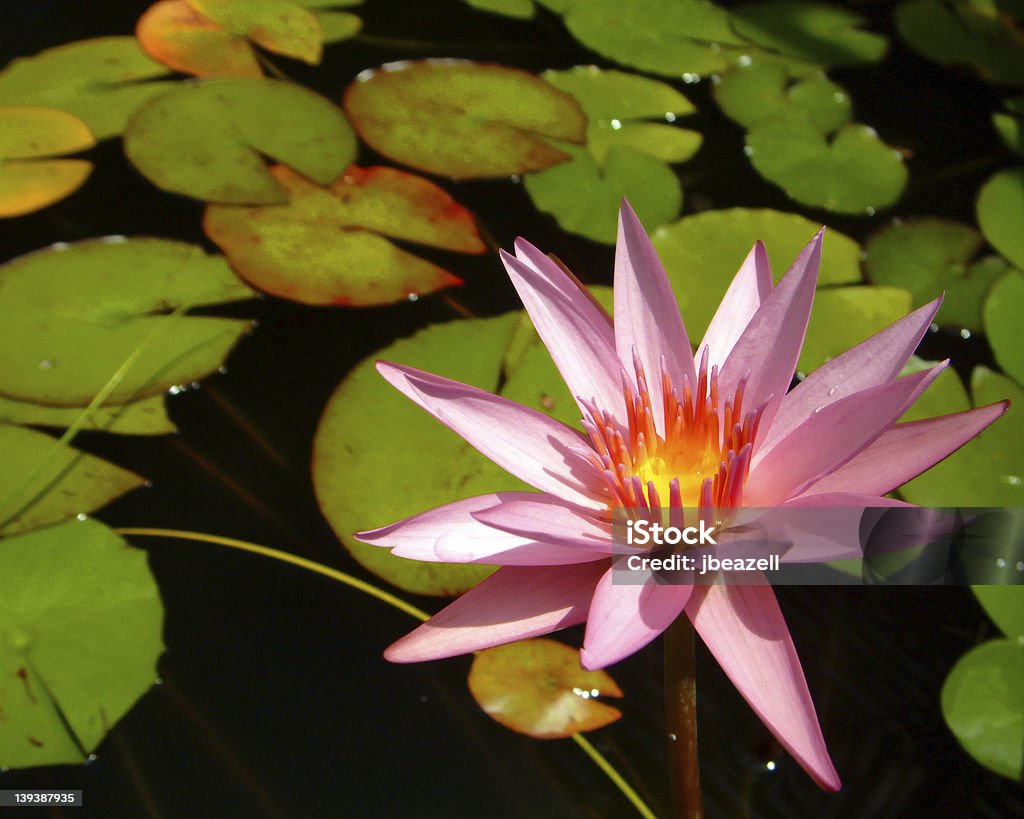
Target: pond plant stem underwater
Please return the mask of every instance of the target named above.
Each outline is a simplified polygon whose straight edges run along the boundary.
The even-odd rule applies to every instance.
[[[397,596],[349,574],[302,557],[268,547],[233,538],[192,531],[144,527],[125,527],[114,530],[123,537],[147,537],[186,540],[217,545],[262,556],[314,572],[365,593],[423,622],[431,618],[427,613]],[[656,815],[608,760],[579,732],[570,737],[613,783],[644,819],[657,819]],[[692,669],[692,636],[691,632],[690,664]],[[692,630],[688,620],[681,618],[686,626]],[[690,813],[685,815],[696,817],[703,813]],[[699,782],[697,782],[697,795],[699,801]]]
[[[698,752],[696,667],[695,656],[695,629],[686,615],[678,617],[665,632],[664,653],[664,678],[669,774],[673,808],[677,819],[703,819],[704,815],[700,783],[700,772]]]

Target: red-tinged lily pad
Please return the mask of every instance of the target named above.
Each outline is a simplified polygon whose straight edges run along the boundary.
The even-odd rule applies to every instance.
[[[355,158],[356,140],[339,109],[322,97],[294,84],[263,79],[242,78],[201,81],[184,84],[139,109],[130,120],[124,135],[126,154],[136,168],[158,187],[206,201],[233,204],[278,204],[288,199],[270,174],[263,157],[274,158],[322,185],[332,181]]]
[[[314,184],[283,165],[270,169],[275,179],[288,196],[288,206],[253,207],[210,205],[203,224],[207,235],[224,251],[235,270],[254,286],[278,296],[310,304],[376,305],[395,302],[462,283],[455,275],[394,245],[387,237],[464,253],[483,253],[485,249],[471,215],[438,186],[416,175],[385,167],[362,168],[353,166],[326,188]]]
[[[93,511],[145,483],[141,477],[95,456],[80,452],[48,435],[26,428],[0,423],[0,499],[0,536],[39,528]]]
[[[121,133],[128,117],[142,103],[169,90],[170,84],[160,80],[171,72],[144,53],[133,36],[98,38],[74,42],[46,50],[30,57],[14,60],[0,74],[0,105],[22,105],[50,107],[66,111],[82,119],[89,127],[96,139],[102,140]]]
[[[136,35],[143,49],[153,58],[177,71],[200,76],[260,77],[263,73],[252,47],[246,38],[233,34],[214,21],[199,13],[184,0],[159,0],[143,14],[136,25]]]
[[[0,267],[0,393],[10,398],[54,406],[83,407],[90,403],[117,373],[121,378],[105,403],[120,404],[164,392],[171,386],[199,380],[217,369],[249,325],[248,321],[210,316],[168,315],[177,308],[207,306],[253,297],[254,293],[234,275],[222,257],[208,255],[193,245],[162,239],[134,239],[116,241],[94,240],[36,252],[11,261]]]
[[[73,159],[46,159],[90,148],[96,143],[87,125],[74,115],[56,109],[28,106],[0,106],[0,217],[16,216],[35,211],[68,196],[82,185],[91,172],[92,162]]]
[[[232,34],[244,36],[271,52],[295,58],[316,65],[320,59],[322,47],[322,34],[319,22],[314,14],[297,4],[283,0],[185,0],[193,9],[218,24]]]
[[[565,738],[577,733],[592,731],[610,724],[622,717],[619,710],[599,701],[598,697],[622,698],[622,691],[606,671],[586,671],[581,668],[578,651],[562,643],[547,639],[529,639],[481,651],[475,657],[468,678],[469,688],[476,701],[491,718],[516,732],[540,739]]]
[[[110,730],[156,680],[156,662],[162,650],[163,609],[156,583],[148,568],[146,552],[132,548],[111,530],[95,520],[85,518],[17,537],[5,538],[0,546],[0,769],[83,763]]]
[[[569,159],[565,152],[547,143],[546,138],[582,143],[586,136],[587,119],[576,100],[530,73],[500,66],[451,59],[394,63],[361,74],[345,91],[344,108],[362,138],[375,150],[399,162],[429,172],[456,178],[500,177],[540,170]]]

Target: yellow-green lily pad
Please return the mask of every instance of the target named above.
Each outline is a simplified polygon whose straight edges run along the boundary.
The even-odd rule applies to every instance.
[[[979,193],[976,209],[979,226],[986,239],[1003,255],[1019,268],[1024,268],[1024,231],[1020,230],[1024,222],[1024,167],[1016,167],[994,174],[983,186]]]
[[[1021,317],[1024,312],[1024,275],[1019,271],[1011,271],[992,286],[983,308],[984,328],[997,361],[1004,370],[1016,379],[1018,383],[1024,384],[1024,347],[1020,338]]]
[[[134,239],[125,241],[90,240],[26,255],[0,266],[0,394],[10,398],[57,406],[81,407],[90,403],[129,360],[133,362],[105,403],[120,404],[160,393],[172,386],[197,380],[215,371],[250,324],[243,320],[203,316],[167,316],[174,308],[206,306],[249,298],[255,295],[231,271],[222,257],[206,255],[201,249],[185,243],[159,239]]]
[[[162,604],[144,552],[133,548],[97,520],[83,519],[0,541],[0,769],[83,763],[107,733],[156,680],[156,662],[162,650]]]
[[[82,430],[98,430],[127,435],[160,435],[176,432],[177,428],[167,414],[164,396],[156,395],[123,405],[97,407],[81,419],[86,407],[58,407],[13,400],[0,396],[0,423],[30,425],[60,428],[66,428],[79,423]]]
[[[136,111],[124,132],[125,153],[138,170],[160,188],[206,201],[233,204],[271,204],[287,202],[287,197],[270,175],[264,158],[269,156],[323,185],[331,181],[355,159],[356,139],[340,110],[321,96],[291,83],[262,79],[240,78],[187,82]]]
[[[622,698],[622,691],[606,671],[586,671],[581,668],[578,651],[562,643],[547,639],[528,639],[484,650],[475,656],[468,678],[469,688],[474,698],[487,715],[509,729],[539,739],[557,739],[601,728],[619,719],[622,712],[600,701],[599,697]]]
[[[364,72],[346,89],[343,107],[361,136],[372,148],[396,161],[424,171],[460,179],[507,176],[540,170],[567,160],[567,153],[545,141],[550,139],[581,143],[585,140],[586,117],[576,100],[530,73],[501,66],[458,60],[430,60],[395,63]]]
[[[1002,585],[998,586],[971,586],[972,590],[987,614],[1006,636],[1016,638],[1024,637],[1024,587]]]

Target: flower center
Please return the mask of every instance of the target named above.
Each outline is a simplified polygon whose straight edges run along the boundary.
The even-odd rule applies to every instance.
[[[708,354],[704,349],[695,386],[685,379],[683,385],[673,385],[663,365],[661,374],[662,406],[658,408],[663,422],[659,428],[643,368],[634,350],[635,385],[623,371],[627,426],[623,429],[610,414],[586,402],[587,417],[582,422],[594,446],[591,461],[601,471],[610,492],[612,507],[655,509],[661,507],[711,509],[741,505],[743,485],[749,470],[752,446],[765,405],[746,412],[743,403],[747,376],[741,379],[734,393],[724,397],[720,395],[717,365],[708,370]]]

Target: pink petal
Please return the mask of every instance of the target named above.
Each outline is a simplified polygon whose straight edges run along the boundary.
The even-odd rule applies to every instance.
[[[790,385],[803,342],[812,305],[821,255],[823,228],[802,251],[785,276],[771,292],[751,319],[735,344],[720,371],[720,394],[731,395],[743,377],[750,372],[743,404],[750,410],[758,407],[773,396],[762,418],[762,430],[766,430]]]
[[[768,451],[814,412],[816,407],[824,406],[860,390],[890,381],[897,376],[917,346],[942,303],[940,298],[918,309],[818,368],[786,395],[765,437],[760,455]]]
[[[404,663],[438,659],[459,655],[505,643],[549,633],[585,621],[595,584],[607,570],[608,560],[563,567],[555,571],[545,568],[511,566],[502,568],[453,602],[425,623],[390,646],[383,655],[390,661]]]
[[[541,413],[480,389],[405,366],[379,361],[377,370],[396,388],[458,434],[484,455],[513,475],[542,491],[553,494],[570,502],[594,508],[604,508],[605,487],[593,466],[580,453],[588,446],[579,433]]]
[[[623,200],[620,210],[616,248],[614,289],[615,343],[622,366],[629,373],[634,372],[633,357],[635,350],[643,367],[654,407],[662,407],[662,361],[672,383],[681,392],[686,378],[691,385],[696,385],[696,375],[690,343],[678,305],[661,262],[650,240],[628,202]],[[654,416],[658,432],[664,432],[664,420],[660,411]]]
[[[501,565],[561,565],[591,561],[610,554],[610,532],[604,544],[581,544],[579,534],[576,541],[553,542],[546,539],[523,536],[496,528],[483,521],[477,513],[493,510],[500,511],[503,505],[519,497],[527,498],[540,497],[526,493],[499,493],[463,499],[378,529],[356,533],[358,539],[369,544],[392,548],[395,556],[416,560],[461,563],[491,563]]]
[[[601,555],[610,556],[612,552],[612,526],[610,521],[578,507],[572,507],[554,496],[526,493],[501,493],[498,502],[478,511],[473,518],[487,525],[526,539],[542,541],[575,549],[597,552]]]
[[[1006,412],[1010,404],[1006,401],[979,408],[934,418],[898,424],[885,431],[879,438],[838,469],[810,485],[804,493],[816,495],[829,492],[850,492],[870,495],[887,493],[930,468],[972,439]]]
[[[590,608],[580,662],[584,668],[590,670],[598,669],[614,663],[636,652],[662,633],[680,614],[692,591],[692,585],[659,584],[653,576],[646,583],[633,585],[613,582],[613,569],[608,569],[597,585]]]
[[[773,288],[773,279],[767,252],[763,243],[758,240],[752,248],[729,287],[709,325],[695,357],[695,361],[700,361],[704,348],[708,349],[709,367],[717,365],[720,370],[745,328]]]
[[[556,264],[525,240],[516,239],[516,258],[502,251],[501,258],[520,297],[549,353],[573,396],[592,401],[616,418],[625,417],[618,359],[616,354],[613,329],[607,318],[578,287]]]
[[[795,648],[772,589],[766,582],[762,585],[730,585],[726,583],[696,587],[686,606],[686,611],[707,647],[757,715],[786,749],[821,787],[831,791],[839,790],[841,783],[829,756]]]
[[[771,506],[799,495],[813,482],[834,471],[866,447],[892,425],[945,367],[944,363],[931,369],[849,395],[815,412],[760,460],[755,457],[744,493],[744,504],[751,506]]]

